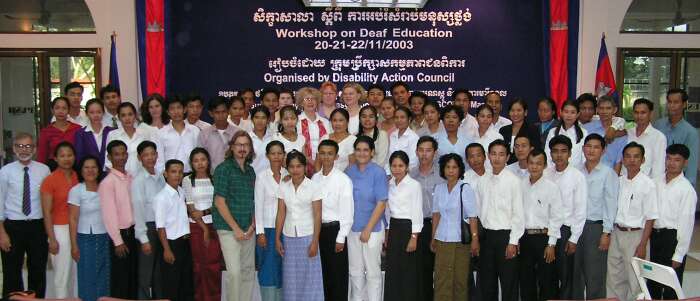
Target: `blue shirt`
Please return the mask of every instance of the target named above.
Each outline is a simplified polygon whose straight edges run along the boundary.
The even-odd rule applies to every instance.
[[[345,172],[350,178],[353,184],[354,214],[353,223],[351,231],[356,232],[362,232],[367,225],[378,202],[385,202],[388,198],[388,184],[385,170],[375,163],[371,162],[366,166],[364,171],[360,171],[356,164],[354,164],[347,168]],[[380,219],[371,231],[378,232],[382,230],[383,223],[386,224],[383,213]]]
[[[622,158],[622,152],[627,143],[627,136],[615,138],[612,143],[607,143],[605,149],[601,162],[611,168],[614,168],[616,164],[621,162]],[[591,122],[587,123],[583,126],[589,134],[595,133],[605,137],[605,129],[602,124],[601,120],[592,120]]]
[[[583,163],[579,168],[586,178],[588,195],[586,208],[587,214],[586,219],[596,221],[603,220],[603,231],[606,233],[611,233],[616,215],[618,203],[617,199],[619,188],[619,182],[618,177],[615,172],[601,161],[589,174]]]
[[[433,196],[434,200],[433,207],[433,213],[440,213],[440,220],[436,232],[435,239],[444,242],[461,242],[461,237],[460,197],[460,186],[464,184],[462,191],[461,198],[463,202],[463,215],[465,219],[477,216],[476,197],[473,189],[466,183],[461,180],[452,188],[452,191],[448,191],[447,183],[436,184]]]
[[[438,135],[436,139],[438,143],[438,156],[436,159],[444,155],[452,153],[459,155],[463,160],[468,170],[470,166],[467,164],[466,159],[465,151],[467,146],[475,141],[469,138],[465,135],[458,134],[457,137],[458,138],[455,144],[452,144],[448,138],[447,133],[443,132]]]
[[[665,135],[667,140],[667,145],[678,144],[684,144],[690,149],[690,155],[688,160],[688,164],[684,170],[684,174],[694,187],[696,185],[698,164],[698,153],[700,145],[697,129],[683,119],[674,126],[672,126],[668,118],[663,118],[656,121],[653,126]]]

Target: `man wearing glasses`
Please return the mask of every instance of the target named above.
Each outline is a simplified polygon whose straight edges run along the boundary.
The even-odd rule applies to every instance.
[[[48,255],[48,244],[47,235],[44,229],[39,189],[43,179],[51,173],[46,165],[32,160],[35,152],[34,137],[26,133],[18,133],[13,140],[13,150],[17,160],[3,167],[0,171],[0,245],[3,273],[3,290],[2,295],[6,300],[9,293],[26,290],[22,279],[22,270],[25,254],[27,255],[28,285],[27,289],[36,292],[36,297],[43,298],[45,293],[46,281],[46,267]]]

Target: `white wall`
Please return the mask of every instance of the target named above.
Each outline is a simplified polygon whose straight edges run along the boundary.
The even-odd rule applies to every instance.
[[[617,48],[700,48],[700,34],[620,34],[620,28],[627,9],[633,0],[581,0],[580,25],[579,57],[577,83],[577,95],[586,92],[594,92],[595,75],[600,47],[600,40],[602,33],[606,33],[606,43],[613,70],[616,73],[617,53]],[[615,83],[620,86],[619,79]]]
[[[139,96],[137,52],[135,6],[134,1],[128,0],[85,0],[92,14],[96,29],[96,34],[0,34],[0,47],[5,48],[96,48],[100,49],[102,57],[101,67],[102,85],[107,84],[109,77],[109,66],[110,36],[114,30],[117,34],[117,58],[120,77],[120,85],[123,99],[129,101],[136,102]]]

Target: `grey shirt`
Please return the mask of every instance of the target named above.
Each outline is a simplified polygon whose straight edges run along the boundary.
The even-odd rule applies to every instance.
[[[432,217],[433,199],[433,193],[436,185],[446,182],[440,176],[438,164],[434,164],[431,172],[425,176],[420,173],[420,166],[413,167],[410,172],[410,176],[421,184],[422,195],[423,199],[423,217],[425,218]]]

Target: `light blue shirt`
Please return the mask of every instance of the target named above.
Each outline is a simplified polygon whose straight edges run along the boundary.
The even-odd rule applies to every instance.
[[[579,169],[584,175],[586,179],[588,195],[586,208],[587,210],[586,219],[595,221],[599,220],[603,220],[603,232],[607,233],[611,233],[616,215],[618,203],[617,200],[619,188],[619,182],[618,177],[615,172],[601,161],[589,174],[584,164],[580,165]]]
[[[388,198],[388,183],[384,169],[375,163],[371,162],[366,166],[364,171],[360,171],[356,163],[345,169],[345,172],[351,180],[353,188],[354,211],[353,224],[351,228],[352,232],[362,232],[369,221],[374,210],[378,202],[386,202]],[[381,231],[383,226],[386,222],[384,219],[384,214],[382,214],[380,219],[375,225],[371,232],[377,232]]]
[[[616,164],[621,162],[622,158],[622,152],[627,143],[627,136],[615,138],[612,143],[607,143],[605,148],[605,152],[601,158],[601,162],[611,168],[614,168]],[[588,131],[589,135],[595,133],[605,137],[605,129],[602,124],[601,120],[594,120],[582,126]]]
[[[30,180],[30,203],[31,213],[26,216],[23,212],[24,172],[24,165],[17,160],[4,166],[0,171],[0,220],[22,220],[39,219],[43,218],[40,196],[40,186],[43,181],[50,173],[49,169],[46,165],[32,160],[27,166],[29,167],[28,171]]]
[[[464,183],[461,196],[463,203],[463,215],[465,219],[478,216],[477,209],[475,191],[466,183],[461,180],[453,187],[452,191],[448,191],[447,183],[438,184],[435,189],[433,196],[434,200],[433,207],[433,213],[440,213],[440,220],[436,230],[435,239],[444,242],[461,242],[460,198],[460,186]]]
[[[157,172],[153,176],[141,166],[138,173],[132,182],[131,193],[132,206],[135,229],[135,236],[142,244],[150,242],[148,241],[146,222],[155,222],[155,216],[153,202],[153,198],[162,190],[165,185],[164,176]]]
[[[467,146],[476,141],[474,141],[463,134],[458,134],[457,137],[458,138],[455,144],[452,144],[449,140],[445,132],[439,134],[437,138],[438,146],[438,156],[435,161],[440,157],[447,154],[453,153],[459,155],[463,160],[467,169],[469,169],[469,166],[466,161],[466,157],[465,152]]]
[[[106,229],[103,223],[98,191],[88,191],[85,183],[79,183],[70,190],[68,198],[68,203],[80,207],[80,211],[78,223],[77,232],[83,234],[106,234]]]
[[[684,144],[690,149],[690,155],[688,160],[688,164],[684,170],[684,174],[694,187],[696,185],[698,165],[698,153],[700,145],[697,129],[694,127],[683,118],[676,126],[672,126],[668,118],[663,118],[656,121],[653,126],[664,134],[667,140],[667,145],[669,146],[673,144]]]

